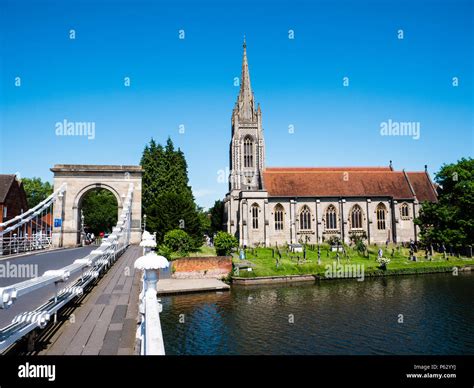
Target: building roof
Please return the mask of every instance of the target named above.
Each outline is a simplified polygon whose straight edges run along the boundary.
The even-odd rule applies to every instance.
[[[379,167],[267,167],[265,171],[274,172],[288,172],[292,171],[299,172],[325,171],[335,172],[337,171],[341,172],[352,171],[392,171],[391,167],[387,166],[381,166]]]
[[[307,168],[291,167],[289,168],[267,168],[264,172],[265,187],[270,197],[390,197],[396,199],[413,199],[416,195],[418,200],[436,201],[436,196],[431,182],[425,172],[407,173],[400,171],[393,171],[391,167],[339,167]],[[414,182],[410,183],[413,178]]]
[[[408,178],[412,186],[417,198],[420,202],[422,201],[437,202],[437,194],[434,186],[428,176],[426,172],[407,172]]]
[[[0,174],[0,203],[4,203],[9,191],[11,186],[15,179],[15,175],[13,174]]]

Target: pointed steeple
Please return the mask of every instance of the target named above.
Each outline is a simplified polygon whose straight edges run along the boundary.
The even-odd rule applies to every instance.
[[[246,41],[244,36],[243,49],[242,72],[240,90],[238,98],[238,110],[239,118],[244,121],[253,121],[255,113],[254,102],[254,98],[253,93],[251,88],[247,57],[246,48]]]
[[[265,150],[264,137],[262,123],[262,112],[260,106],[256,104],[251,87],[246,48],[247,48],[245,37],[244,36],[243,47],[242,72],[240,82],[240,89],[236,103],[232,112],[232,139],[230,143],[230,166],[229,187],[230,191],[235,190],[264,190],[263,172],[265,169]]]

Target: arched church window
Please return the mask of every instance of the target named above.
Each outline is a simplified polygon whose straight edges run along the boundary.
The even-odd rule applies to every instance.
[[[409,219],[409,207],[407,203],[402,203],[400,207],[401,218],[404,219]]]
[[[275,229],[276,230],[278,231],[283,230],[283,224],[284,220],[283,218],[284,214],[284,210],[282,205],[281,204],[277,204],[274,209],[274,213]]]
[[[377,207],[376,211],[377,223],[377,229],[380,230],[385,230],[386,228],[386,208],[384,204],[380,203]]]
[[[307,230],[311,229],[311,213],[309,208],[305,205],[302,209],[300,213],[300,229],[303,230]]]
[[[253,141],[251,137],[247,135],[244,140],[244,167],[253,167],[254,164],[253,159]]]
[[[329,205],[326,211],[326,229],[329,230],[333,230],[337,229],[337,214],[336,209],[333,205]]]
[[[251,211],[252,213],[252,225],[253,229],[258,229],[258,219],[259,207],[257,204],[253,204],[252,207]]]
[[[359,205],[354,205],[351,211],[350,215],[351,225],[351,229],[362,229],[362,210]]]

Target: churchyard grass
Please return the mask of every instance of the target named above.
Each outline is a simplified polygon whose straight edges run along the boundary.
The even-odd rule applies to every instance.
[[[337,252],[330,252],[328,245],[321,245],[321,265],[318,265],[317,247],[313,250],[307,249],[305,261],[301,252],[297,253],[287,252],[285,248],[280,248],[281,258],[277,268],[276,259],[278,255],[275,248],[273,258],[271,248],[246,249],[246,261],[241,261],[236,253],[233,257],[234,265],[248,262],[253,271],[249,271],[245,268],[240,268],[237,275],[234,269],[234,276],[247,278],[273,276],[302,275],[316,275],[324,278],[327,264],[332,266],[337,260],[336,256]],[[339,251],[339,263],[343,265],[348,264],[358,264],[364,266],[365,276],[436,272],[451,272],[455,266],[459,268],[468,265],[474,265],[474,259],[460,258],[448,255],[449,260],[445,259],[442,254],[435,253],[430,260],[425,258],[425,251],[420,251],[414,255],[418,256],[416,262],[408,259],[409,250],[405,248],[397,249],[396,247],[392,258],[392,247],[383,248],[383,257],[391,259],[385,271],[380,268],[380,264],[376,260],[379,247],[371,246],[369,250],[369,255],[362,255],[354,249],[346,247],[347,257]]]

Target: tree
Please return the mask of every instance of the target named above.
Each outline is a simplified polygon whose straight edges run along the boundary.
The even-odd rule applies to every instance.
[[[176,229],[169,231],[165,234],[164,239],[164,245],[170,248],[173,252],[177,252],[181,255],[185,256],[191,251],[192,245],[192,240],[186,232],[180,229]]]
[[[33,178],[23,178],[22,183],[27,197],[27,201],[29,208],[32,208],[52,194],[53,190],[52,185],[48,182],[43,182],[38,176]]]
[[[220,200],[217,200],[209,211],[210,213],[210,235],[212,235],[220,231],[224,231],[224,202]]]
[[[110,233],[117,222],[117,215],[118,213],[116,197],[109,191],[105,189],[97,189],[89,192],[83,197],[81,208],[84,215],[84,221],[87,232],[91,232],[97,235],[101,232]]]
[[[191,188],[188,179],[187,164],[183,152],[179,149],[175,149],[172,141],[169,137],[165,146],[156,143],[153,139],[145,147],[140,163],[143,169],[142,184],[143,213],[147,215],[147,229],[157,233],[157,242],[163,242],[164,237],[167,232],[174,229],[181,229],[187,232],[192,240],[193,248],[198,248],[202,245],[203,237],[201,221],[198,208],[195,203]]]
[[[210,212],[206,211],[202,207],[198,206],[197,208],[201,226],[202,233],[209,235],[207,236],[212,236],[211,220],[211,216]]]
[[[201,230],[201,225],[199,217],[194,204],[185,194],[170,193],[166,193],[157,197],[155,204],[149,206],[147,213],[147,229],[157,233],[157,241],[162,242],[166,233],[171,230],[179,228],[187,232],[191,236],[193,248],[197,249],[202,245],[203,237]]]
[[[457,248],[474,244],[474,159],[470,158],[463,158],[456,163],[452,164],[443,165],[440,170],[435,176],[435,181],[438,185],[438,202],[434,203],[426,202],[422,204],[419,216],[414,222],[420,227],[420,236],[422,241],[425,245],[436,244],[443,244]]]
[[[238,242],[235,236],[223,231],[219,231],[214,239],[214,243],[217,255],[222,256],[227,256],[231,254],[232,249],[238,247]]]

